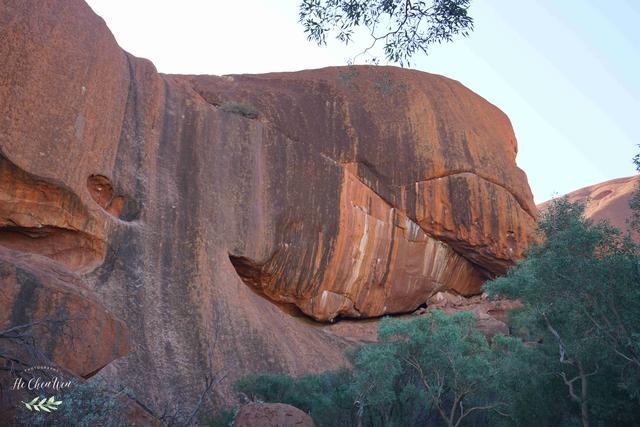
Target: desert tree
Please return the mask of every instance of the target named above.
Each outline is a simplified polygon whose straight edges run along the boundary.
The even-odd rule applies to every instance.
[[[360,53],[365,54],[379,42],[383,44],[383,52],[388,61],[402,65],[408,65],[413,55],[420,52],[425,53],[431,44],[451,41],[456,35],[467,36],[473,29],[473,20],[468,14],[470,0],[311,0],[302,0],[299,9],[299,19],[309,40],[321,45],[326,44],[327,36],[331,34],[338,40],[346,44],[351,42],[358,27],[364,28],[369,34],[371,44]]]
[[[514,314],[512,325],[515,332],[526,341],[534,343],[537,351],[546,359],[541,366],[556,377],[558,386],[564,388],[566,397],[574,403],[582,426],[589,426],[593,419],[602,420],[617,412],[621,414],[619,407],[638,409],[640,393],[640,267],[637,246],[619,231],[604,222],[595,223],[583,217],[583,206],[561,198],[551,203],[540,219],[541,242],[530,249],[527,257],[505,275],[484,286],[489,294],[520,299],[523,303],[523,309]]]
[[[426,315],[407,320],[385,319],[379,327],[380,349],[391,356],[388,361],[395,360],[400,369],[417,380],[414,384],[421,389],[422,403],[426,408],[433,408],[448,427],[459,427],[471,415],[490,411],[502,416],[505,404],[496,393],[495,387],[500,368],[499,353],[493,351],[485,336],[478,331],[475,316],[471,313],[459,313],[449,316],[438,310]],[[376,359],[375,355],[368,355],[368,359]],[[405,383],[412,384],[412,380]]]

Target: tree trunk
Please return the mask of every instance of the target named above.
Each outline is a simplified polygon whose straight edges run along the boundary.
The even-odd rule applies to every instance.
[[[588,380],[587,376],[584,371],[581,363],[577,363],[581,380],[581,398],[580,402],[582,427],[589,427],[589,416],[587,400],[588,388]]]
[[[584,403],[581,403],[581,415],[582,423],[583,427],[589,427],[589,421],[588,408],[586,402],[582,402]]]

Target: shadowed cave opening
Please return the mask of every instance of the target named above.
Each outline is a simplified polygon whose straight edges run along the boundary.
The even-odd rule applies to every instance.
[[[320,321],[306,314],[296,304],[276,300],[268,295],[263,290],[268,279],[263,270],[263,265],[256,262],[246,257],[229,254],[229,259],[239,277],[247,286],[252,291],[272,304],[276,306],[284,312],[294,317],[299,318],[309,323],[317,325],[332,324],[339,322],[361,322],[372,321],[379,318],[388,316],[395,317],[401,317],[414,312],[419,309],[427,309],[427,302],[416,302],[416,306],[405,311],[394,313],[388,313],[378,316],[360,318],[340,315],[329,321]]]
[[[272,298],[263,291],[263,285],[265,278],[263,272],[263,266],[246,257],[229,254],[229,259],[239,277],[247,286],[250,290],[274,305],[287,314],[297,318],[303,319],[309,322],[317,323],[314,319],[309,316],[299,309],[295,304],[276,300]]]

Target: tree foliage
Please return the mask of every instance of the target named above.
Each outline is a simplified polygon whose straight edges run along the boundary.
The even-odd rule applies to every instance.
[[[395,320],[382,322],[379,331],[380,345],[370,347],[379,350],[389,346],[387,363],[397,363],[397,370],[407,379],[408,387],[416,388],[421,392],[423,402],[430,407],[434,408],[443,421],[449,426],[457,426],[473,413],[492,410],[499,412],[504,403],[494,398],[499,366],[497,353],[492,351],[485,337],[477,330],[475,317],[470,313],[460,313],[448,316],[438,310],[426,316],[404,321]],[[370,367],[372,363],[367,363],[364,368]]]
[[[632,216],[630,220],[630,228],[640,234],[640,182],[634,194],[632,196],[630,200],[630,206],[632,210]],[[634,157],[633,161],[637,170],[640,174],[640,153]]]
[[[433,0],[427,1],[413,0],[302,0],[299,9],[299,19],[309,40],[314,41],[320,45],[326,44],[328,34],[334,34],[336,39],[346,44],[352,41],[355,30],[359,27],[363,27],[369,32],[372,42],[365,52],[372,48],[378,42],[382,42],[384,54],[388,61],[403,65],[407,65],[411,57],[418,52],[426,53],[429,45],[453,40],[456,35],[467,36],[473,28],[473,20],[468,14],[470,0]]]
[[[592,420],[628,422],[633,419],[631,410],[640,411],[640,279],[638,251],[634,244],[605,222],[595,224],[582,217],[583,207],[561,199],[554,202],[538,224],[545,238],[542,244],[533,247],[525,260],[509,271],[507,275],[484,286],[490,295],[498,295],[520,299],[525,304],[512,323],[516,333],[526,341],[535,343],[536,352],[543,362],[543,369],[538,375],[551,375],[555,387],[564,390],[564,394],[572,403],[583,425],[589,425]]]
[[[497,397],[496,389],[500,364],[485,337],[477,331],[473,315],[466,313],[447,316],[439,311],[409,320],[383,319],[379,327],[379,342],[364,346],[351,354],[354,370],[304,376],[298,379],[280,375],[259,375],[246,378],[237,383],[237,389],[250,398],[290,404],[310,413],[318,426],[350,426],[355,425],[378,426],[437,425],[459,426],[465,421],[489,411],[498,411],[503,404]]]

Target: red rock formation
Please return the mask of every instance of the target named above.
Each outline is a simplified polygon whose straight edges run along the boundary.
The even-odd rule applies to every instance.
[[[24,254],[8,250],[0,246],[0,282],[2,289],[0,296],[0,330],[7,330],[12,327],[34,324],[29,330],[35,341],[34,346],[56,365],[80,377],[88,378],[113,360],[126,354],[129,346],[127,329],[123,323],[104,308],[80,278],[63,267],[42,257]]]
[[[287,404],[277,403],[251,403],[242,406],[236,416],[234,423],[234,427],[314,427],[315,425],[311,417],[299,409]]]
[[[0,245],[16,250],[44,255],[57,261],[76,271],[90,271],[99,265],[105,256],[106,246],[104,232],[89,215],[77,196],[65,189],[49,182],[39,179],[21,170],[0,155]]]
[[[288,278],[276,271],[271,274],[272,264],[249,267],[237,258],[232,259],[242,277],[253,286],[257,286],[273,300],[290,302],[296,305],[309,315],[319,320],[331,320],[338,315],[350,317],[368,317],[408,311],[423,302],[435,291],[444,287],[460,291],[477,292],[484,278],[479,270],[450,247],[428,235],[403,212],[395,208],[364,184],[354,172],[356,165],[350,164],[345,167],[340,198],[340,214],[338,235],[334,243],[334,252],[328,265],[323,266],[323,279],[316,286],[317,290],[310,295],[282,285]],[[319,254],[312,268],[319,270]]]
[[[81,278],[58,263],[41,256],[12,251],[0,246],[0,417],[9,425],[19,409],[20,401],[32,396],[32,390],[13,390],[11,386],[24,369],[45,366],[62,369],[69,380],[73,376],[89,378],[112,361],[127,354],[129,348],[128,331],[124,324],[105,308],[88,288]]]
[[[583,188],[569,193],[566,195],[571,202],[582,202],[585,206],[585,216],[595,221],[606,220],[612,225],[621,230],[627,230],[627,221],[631,216],[631,212],[629,204],[631,197],[638,188],[640,184],[640,176],[635,176],[615,179]],[[537,206],[541,211],[545,209],[549,202],[549,200]],[[637,241],[640,241],[640,236],[634,235]]]
[[[392,68],[350,67],[253,76],[185,76],[179,77],[213,106],[235,105],[235,111],[257,111],[258,122],[283,134],[283,154],[269,154],[270,144],[265,146],[268,163],[261,165],[267,175],[260,182],[265,190],[279,186],[287,197],[286,203],[260,202],[279,231],[258,254],[253,247],[232,252],[232,261],[245,281],[275,300],[292,303],[317,320],[330,320],[338,316],[367,317],[412,310],[438,289],[452,289],[466,295],[479,294],[482,281],[492,274],[503,274],[529,243],[536,212],[524,174],[515,166],[515,137],[506,116],[479,97],[452,80],[419,72]],[[306,188],[323,188],[323,192],[309,195]],[[271,169],[280,170],[283,176],[268,176]],[[327,212],[327,205],[338,206],[333,212]],[[339,195],[326,189],[339,188]]]
[[[343,316],[366,317],[414,310],[436,291],[448,288],[467,295],[478,293],[483,278],[503,272],[526,248],[536,212],[525,175],[515,164],[517,145],[508,119],[501,111],[457,82],[436,75],[388,67],[349,67],[249,76],[174,76],[158,74],[151,63],[122,52],[103,22],[80,0],[34,2],[0,0],[0,149],[5,161],[0,213],[2,241],[13,249],[47,256],[77,271],[105,305],[131,328],[132,354],[104,369],[103,376],[131,387],[145,404],[178,398],[187,405],[198,398],[203,375],[225,368],[230,372],[226,386],[239,376],[255,371],[284,371],[295,374],[337,368],[347,363],[342,351],[351,342],[294,313],[299,310],[321,321]],[[39,245],[38,224],[47,230],[51,243]],[[34,217],[25,214],[33,205]]]

